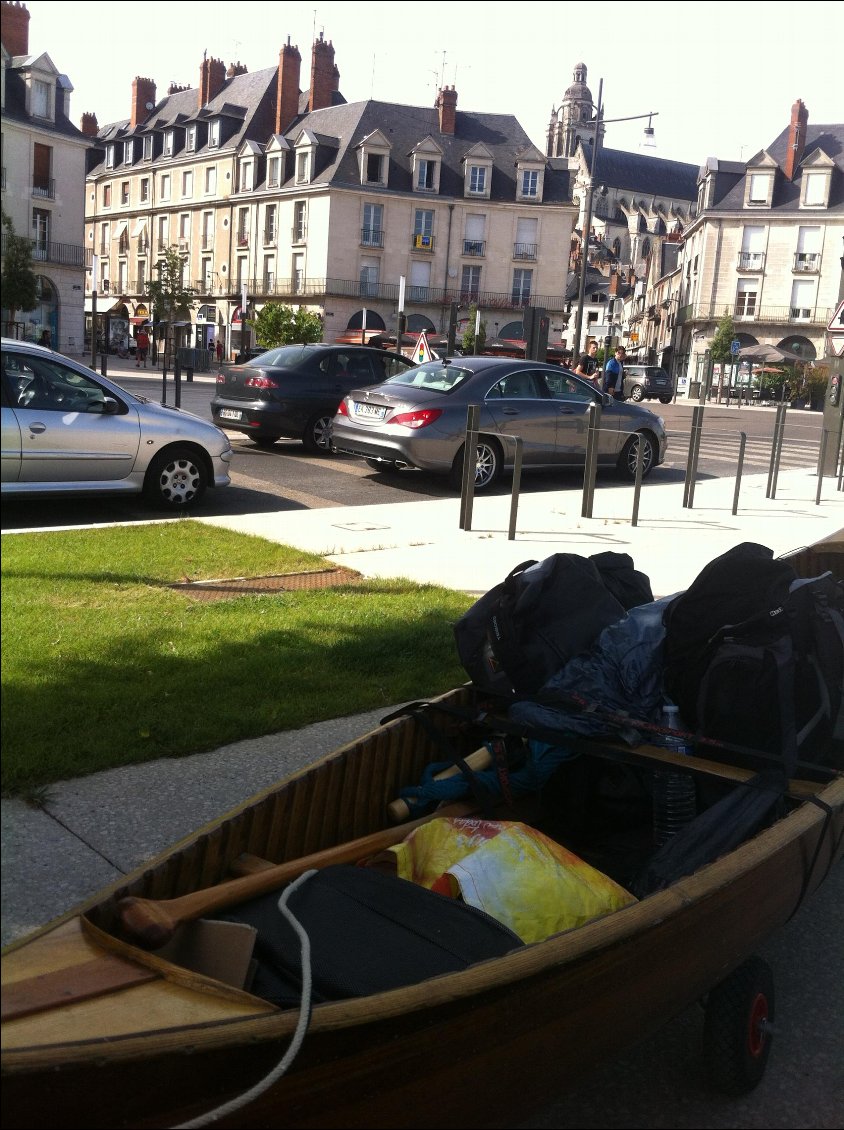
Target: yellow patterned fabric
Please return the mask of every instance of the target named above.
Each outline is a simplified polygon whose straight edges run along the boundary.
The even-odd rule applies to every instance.
[[[398,876],[445,894],[461,895],[465,902],[482,910],[512,929],[526,943],[541,941],[555,932],[571,929],[637,901],[634,896],[574,854],[528,825],[517,822],[438,818],[416,829],[401,843],[389,849],[396,855]]]

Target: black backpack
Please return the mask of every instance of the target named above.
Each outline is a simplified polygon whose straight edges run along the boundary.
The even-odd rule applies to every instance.
[[[828,573],[814,579],[799,579],[786,561],[776,561],[768,548],[746,542],[708,564],[689,589],[669,605],[665,612],[664,679],[668,696],[677,703],[686,725],[704,736],[782,758],[790,774],[797,758],[844,768],[844,588]]]
[[[453,627],[460,660],[477,688],[500,695],[533,694],[572,657],[589,648],[605,627],[623,618],[628,608],[654,600],[648,578],[634,569],[630,555],[607,552],[586,558],[576,554],[554,554],[541,562],[527,561],[514,568],[505,580],[481,597]]]

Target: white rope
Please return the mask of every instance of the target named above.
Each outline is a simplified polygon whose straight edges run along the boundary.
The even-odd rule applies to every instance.
[[[213,1110],[190,1121],[179,1124],[171,1130],[191,1130],[209,1125],[221,1118],[238,1110],[261,1095],[283,1076],[300,1050],[310,1021],[312,1006],[312,975],[309,936],[287,906],[288,897],[306,880],[316,874],[316,869],[304,873],[286,888],[279,899],[278,908],[299,936],[301,949],[302,983],[299,1019],[291,1042],[281,1061],[262,1079],[245,1093]]]

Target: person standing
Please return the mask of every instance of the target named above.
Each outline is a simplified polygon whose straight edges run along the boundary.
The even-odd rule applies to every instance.
[[[149,347],[149,337],[143,325],[136,336],[136,367],[140,367],[142,362],[145,369],[147,366],[147,358]]]
[[[604,370],[603,391],[613,395],[615,400],[624,400],[624,362],[626,354],[623,346],[617,346],[614,352],[614,356],[607,362]]]
[[[598,364],[596,358],[598,344],[596,340],[591,340],[586,347],[586,352],[582,354],[574,371],[576,375],[580,375],[594,384],[596,383]]]
[[[218,364],[222,363],[223,355],[223,344],[221,340],[217,338],[216,345],[216,358]]]

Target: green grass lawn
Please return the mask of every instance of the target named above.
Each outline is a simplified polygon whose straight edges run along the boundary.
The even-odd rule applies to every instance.
[[[360,585],[200,602],[168,586],[180,581],[258,576],[332,567],[325,559],[275,543],[186,520],[143,526],[6,535],[2,543],[2,788],[5,796],[32,794],[52,782],[128,764],[210,750],[231,742],[439,693],[467,679],[454,645],[453,623],[472,602],[466,593],[403,581],[367,581]]]

